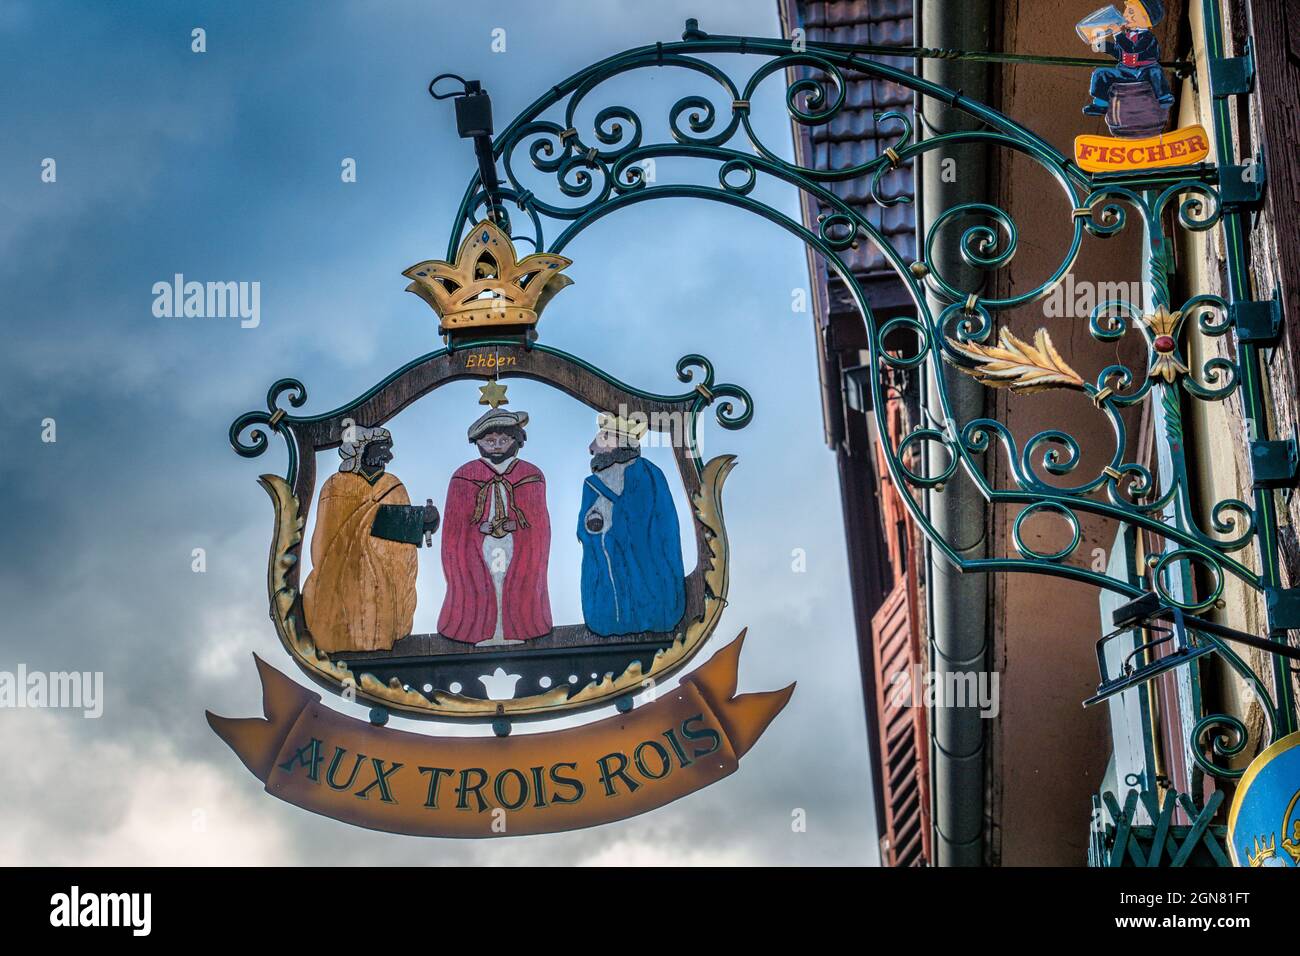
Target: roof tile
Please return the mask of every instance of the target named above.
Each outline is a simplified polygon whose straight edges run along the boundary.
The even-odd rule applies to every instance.
[[[879,156],[898,137],[898,122],[876,123],[875,113],[896,110],[911,116],[912,93],[895,82],[864,79],[861,74],[848,71],[844,106],[830,123],[806,128],[815,169],[843,169],[861,165]],[[807,40],[865,44],[910,45],[914,42],[911,0],[842,0],[838,2],[801,2],[796,4]],[[910,202],[881,208],[872,198],[870,174],[831,184],[831,190],[883,232],[887,240],[907,259],[915,256],[915,216]],[[846,250],[846,260],[856,274],[871,275],[890,271],[883,255],[870,243],[862,242],[857,250]],[[913,164],[908,162],[882,176],[879,191],[887,199],[914,196]],[[877,57],[873,60],[910,73],[913,64],[909,58]],[[799,75],[817,77],[819,72],[802,68]]]

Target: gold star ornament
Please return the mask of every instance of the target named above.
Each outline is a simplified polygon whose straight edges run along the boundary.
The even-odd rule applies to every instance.
[[[482,405],[487,405],[494,409],[509,402],[506,396],[507,386],[496,381],[492,381],[480,387],[481,396],[478,403]]]

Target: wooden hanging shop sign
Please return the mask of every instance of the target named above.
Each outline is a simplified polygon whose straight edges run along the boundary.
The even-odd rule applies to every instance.
[[[740,386],[716,383],[707,358],[687,354],[676,367],[685,392],[665,396],[629,386],[581,359],[535,342],[541,308],[570,281],[564,256],[536,253],[519,260],[507,233],[484,221],[467,233],[455,262],[425,261],[405,271],[413,290],[436,310],[448,347],[414,361],[345,406],[318,416],[292,414],[307,398],[302,384],[284,379],[271,387],[267,411],[242,415],[230,429],[236,452],[252,458],[267,448],[266,427],[286,439],[290,473],[260,476],[275,511],[266,584],[271,616],[284,650],[310,680],[372,711],[366,722],[324,707],[319,697],[259,659],[265,717],[207,719],[272,795],[314,812],[368,828],[424,836],[482,837],[551,832],[601,824],[662,806],[731,774],[794,690],[735,695],[740,638],[693,672],[681,676],[713,634],[727,604],[730,550],[721,497],[735,456],[699,456],[700,413],[711,407],[724,429],[743,428],[752,416],[750,397]],[[516,378],[560,391],[593,426],[574,453],[589,458],[589,474],[570,488],[547,483],[551,467],[526,444],[547,426],[513,403],[507,389]],[[444,413],[472,418],[445,474],[398,477],[405,445],[420,439],[391,420],[418,401],[441,402]],[[551,614],[552,531],[578,536],[582,560],[564,580],[576,580],[583,620],[557,623]],[[439,721],[490,723],[496,736],[430,736],[386,727],[388,714]],[[433,633],[413,633],[419,580],[440,574],[446,590]],[[514,734],[515,725],[613,705],[618,715],[553,732]],[[440,388],[461,381],[479,382],[478,409],[450,408]],[[651,442],[671,448],[674,478],[641,452]],[[686,503],[694,546],[683,553],[677,501]],[[317,487],[318,455],[338,454],[338,468]]]

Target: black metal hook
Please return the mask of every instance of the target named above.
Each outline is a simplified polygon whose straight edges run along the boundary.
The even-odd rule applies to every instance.
[[[429,94],[436,100],[441,100],[466,95],[471,92],[471,82],[476,90],[480,87],[477,81],[469,81],[457,74],[448,72],[438,75],[428,85]],[[446,79],[452,79],[458,81],[463,88],[459,91],[440,94],[434,90],[438,83]]]
[[[436,100],[454,99],[458,133],[461,138],[473,140],[481,181],[487,196],[487,214],[493,221],[504,222],[504,212],[500,208],[499,190],[500,180],[497,174],[492,144],[493,124],[490,97],[477,80],[468,80],[454,73],[443,73],[431,80],[428,87],[429,94]],[[461,89],[442,93],[437,92],[437,85],[444,80],[453,80],[461,83]]]

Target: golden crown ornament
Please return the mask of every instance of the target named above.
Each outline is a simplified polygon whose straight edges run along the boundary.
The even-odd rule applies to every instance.
[[[492,333],[511,331],[530,332],[537,324],[541,311],[554,295],[573,282],[561,272],[572,263],[567,257],[546,253],[533,253],[520,260],[508,235],[489,220],[475,225],[461,243],[454,263],[429,259],[405,270],[403,274],[413,280],[407,289],[423,298],[441,318],[439,334],[452,335],[483,330]]]
[[[1261,842],[1259,835],[1254,838],[1253,849],[1248,852],[1248,861],[1249,867],[1254,868],[1266,865],[1266,861],[1276,857],[1276,836],[1266,834]]]

